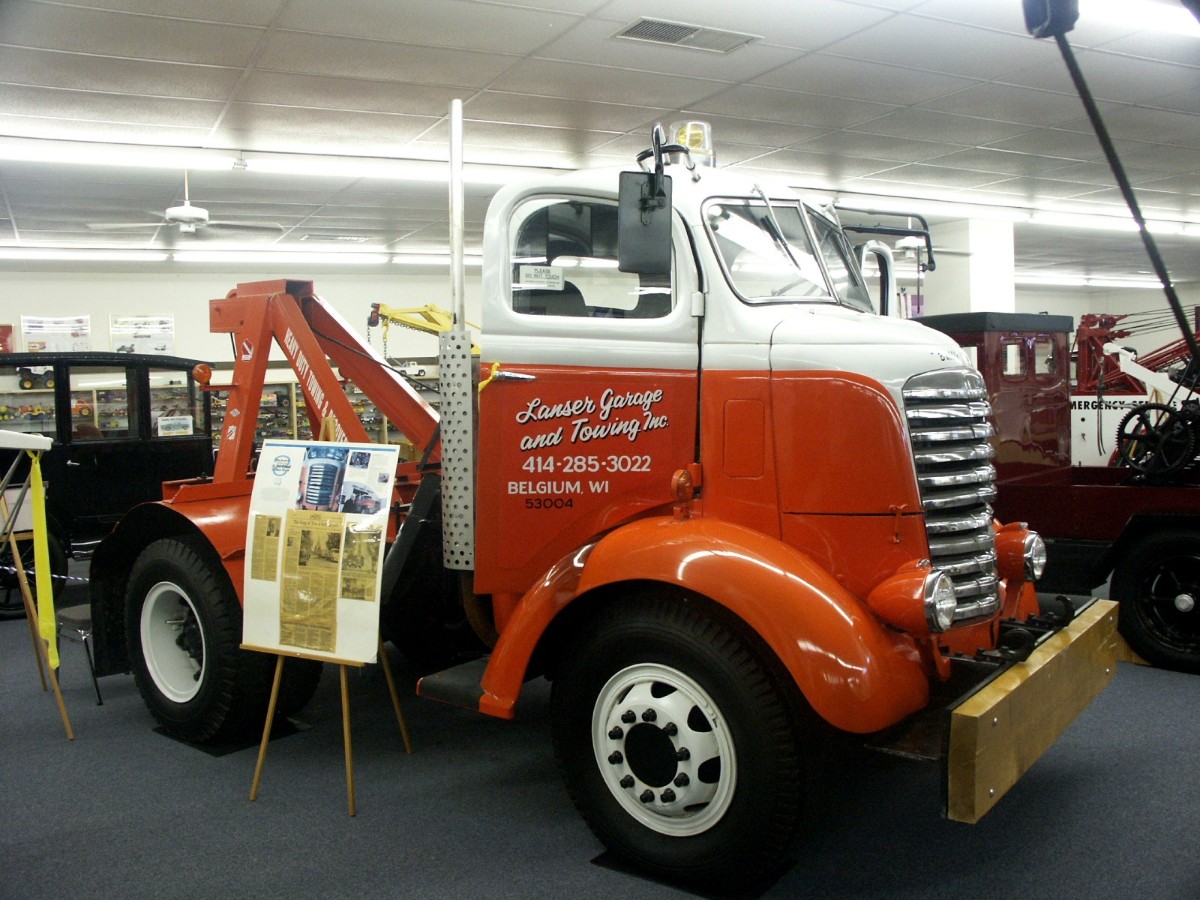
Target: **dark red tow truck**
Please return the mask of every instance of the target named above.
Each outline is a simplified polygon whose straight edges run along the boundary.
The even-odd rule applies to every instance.
[[[1200,467],[1193,461],[1158,475],[1126,466],[1072,466],[1071,457],[1070,339],[1074,329],[1070,316],[977,312],[923,317],[920,322],[954,337],[963,347],[974,348],[976,363],[986,382],[995,417],[996,515],[1000,521],[1025,521],[1045,538],[1049,558],[1039,591],[1086,595],[1111,580],[1111,599],[1119,601],[1119,629],[1133,651],[1153,665],[1200,674]]]

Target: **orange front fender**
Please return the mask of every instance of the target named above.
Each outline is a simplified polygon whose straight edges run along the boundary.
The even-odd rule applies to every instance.
[[[722,521],[702,518],[678,519],[664,517],[640,520],[612,531],[595,544],[561,561],[523,597],[496,646],[482,682],[481,711],[510,717],[530,658],[549,622],[573,600],[599,588],[636,581],[672,584],[705,596],[729,609],[758,634],[773,651],[818,714],[840,729],[861,734],[879,730],[926,706],[930,682],[914,639],[886,628],[863,604],[803,553],[761,533]]]

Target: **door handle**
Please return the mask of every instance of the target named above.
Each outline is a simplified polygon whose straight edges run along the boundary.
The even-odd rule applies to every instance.
[[[81,463],[75,460],[69,460],[66,462],[66,466],[71,467],[80,467]]]

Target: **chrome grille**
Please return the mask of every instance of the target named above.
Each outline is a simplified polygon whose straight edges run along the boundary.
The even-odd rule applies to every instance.
[[[984,382],[978,372],[965,369],[949,369],[915,375],[904,387],[905,410],[923,507],[932,567],[946,571],[954,581],[958,603],[956,623],[992,614],[1000,607],[991,503],[996,495],[990,414]]]

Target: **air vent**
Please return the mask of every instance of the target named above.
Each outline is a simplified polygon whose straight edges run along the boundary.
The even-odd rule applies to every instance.
[[[758,38],[752,35],[642,17],[615,34],[616,38],[656,43],[712,52],[727,53]]]

